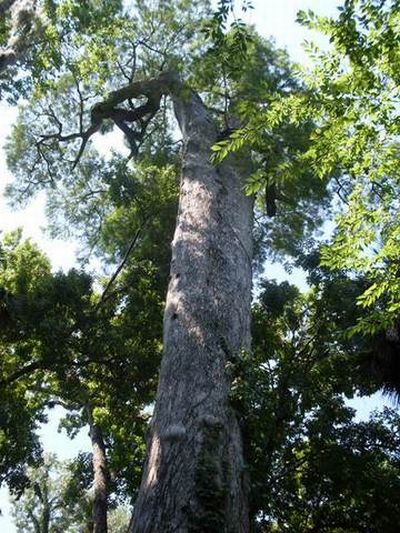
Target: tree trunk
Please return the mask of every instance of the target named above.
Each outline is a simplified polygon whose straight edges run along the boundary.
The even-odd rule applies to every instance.
[[[184,139],[182,178],[177,226],[172,244],[171,274],[164,318],[164,352],[154,415],[149,429],[148,456],[130,530],[135,533],[163,532],[244,533],[249,531],[246,475],[244,466],[241,433],[236,415],[229,401],[232,369],[241,350],[249,350],[250,344],[251,267],[252,249],[252,200],[243,193],[244,168],[232,161],[215,168],[210,162],[210,148],[216,141],[216,131],[199,97],[187,94],[181,98],[174,98],[174,108]]]
[[[41,514],[41,532],[44,533],[49,533],[51,516],[50,505],[47,495],[46,496],[46,501],[43,501],[43,508]]]
[[[93,422],[92,412],[89,406],[87,410],[89,422],[90,434],[92,449],[92,462],[94,474],[93,483],[94,494],[93,507],[93,533],[107,533],[107,510],[108,474],[106,452],[101,428]]]

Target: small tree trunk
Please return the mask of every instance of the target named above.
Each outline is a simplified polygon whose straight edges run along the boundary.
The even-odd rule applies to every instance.
[[[182,177],[177,225],[172,246],[171,274],[164,319],[164,355],[161,367],[156,406],[149,433],[148,456],[130,530],[136,533],[162,532],[245,533],[249,530],[246,480],[240,428],[234,411],[229,402],[232,369],[241,350],[250,348],[251,259],[252,255],[252,201],[243,192],[243,169],[231,163],[215,167],[210,162],[210,148],[216,141],[216,131],[199,97],[194,94],[174,99],[175,112],[183,135],[184,144]]]
[[[107,509],[108,475],[106,451],[101,428],[93,422],[92,412],[90,406],[87,409],[89,423],[90,435],[92,446],[92,462],[94,474],[93,483],[94,494],[93,507],[93,533],[107,533]]]
[[[43,509],[41,515],[41,532],[44,533],[49,533],[50,525],[51,514],[50,509],[50,505],[48,501],[44,503],[43,504]]]

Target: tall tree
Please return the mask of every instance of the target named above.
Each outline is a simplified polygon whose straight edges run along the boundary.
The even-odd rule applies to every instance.
[[[236,413],[229,400],[232,376],[229,369],[241,352],[250,350],[250,315],[252,251],[252,197],[245,193],[246,180],[257,167],[246,152],[218,166],[210,162],[211,147],[246,118],[246,106],[260,100],[267,106],[273,92],[289,92],[293,86],[286,58],[258,39],[249,39],[247,48],[243,46],[243,29],[239,24],[226,36],[219,34],[216,46],[208,49],[198,30],[205,15],[209,12],[207,2],[180,1],[170,5],[160,1],[153,10],[150,3],[140,0],[131,15],[116,7],[113,26],[104,27],[106,12],[101,1],[99,10],[82,11],[74,2],[61,2],[57,8],[66,14],[68,39],[63,40],[56,58],[48,56],[50,67],[29,108],[25,109],[15,130],[9,161],[19,178],[16,190],[25,194],[36,188],[49,187],[56,197],[68,196],[76,185],[95,198],[99,189],[90,187],[95,182],[108,183],[115,175],[115,166],[101,162],[94,150],[86,151],[93,135],[115,125],[126,135],[131,156],[156,155],[170,143],[171,129],[168,125],[171,101],[182,135],[182,172],[178,217],[173,243],[170,281],[164,318],[164,354],[155,409],[149,433],[148,455],[131,530],[136,531],[180,530],[249,531],[247,474],[245,468],[241,433]],[[300,148],[293,141],[293,128],[262,139],[264,146],[279,146],[283,155],[268,158],[269,172],[277,175]],[[304,200],[304,190],[317,191],[313,200],[315,205],[326,197],[326,188],[308,174],[307,187],[294,187],[293,196]],[[273,182],[267,189],[267,214],[273,215],[276,191]],[[82,20],[89,24],[93,39],[88,42],[86,33],[80,31]],[[54,17],[54,31],[61,35],[65,28]],[[101,201],[94,205],[96,214],[108,208]],[[265,82],[254,92],[254,79],[258,77]],[[72,160],[72,173],[64,173],[64,165]],[[194,89],[204,92],[203,101]],[[71,120],[78,105],[78,117]],[[111,173],[103,179],[107,167]]]

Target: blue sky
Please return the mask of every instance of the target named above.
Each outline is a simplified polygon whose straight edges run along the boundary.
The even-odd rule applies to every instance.
[[[247,20],[256,25],[259,32],[266,37],[273,37],[278,47],[285,47],[294,61],[304,64],[308,61],[301,45],[304,40],[316,40],[319,44],[324,43],[317,36],[295,23],[296,13],[301,9],[311,9],[320,14],[334,15],[339,2],[335,0],[253,0],[254,11],[250,12]],[[0,197],[0,230],[6,231],[23,225],[25,235],[31,237],[38,242],[51,259],[55,269],[67,269],[74,265],[75,259],[76,244],[72,242],[58,241],[50,241],[42,231],[46,223],[44,212],[44,198],[39,196],[30,205],[26,210],[18,212],[8,209],[4,201]],[[54,410],[50,417],[50,423],[40,431],[45,448],[49,451],[55,452],[62,458],[71,458],[82,448],[89,449],[89,440],[85,431],[81,432],[80,436],[72,442],[64,435],[57,432],[58,421],[61,415],[61,410]],[[0,102],[0,147],[2,146],[12,123],[16,116],[16,110],[8,107]],[[7,493],[3,488],[0,492],[0,504],[3,514],[0,518],[0,531],[6,533],[16,532],[9,515]],[[300,271],[289,275],[278,265],[269,265],[268,274],[269,278],[287,279],[304,287],[305,277]],[[359,409],[358,417],[365,418],[371,409],[383,403],[379,394],[370,399],[356,399],[351,402],[353,407]],[[7,171],[3,152],[0,148],[0,193],[4,186],[12,177]],[[103,141],[103,150],[109,149],[109,139]]]

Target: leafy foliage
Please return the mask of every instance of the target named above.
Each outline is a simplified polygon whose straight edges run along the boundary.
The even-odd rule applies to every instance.
[[[370,0],[353,0],[344,2],[338,18],[320,17],[311,12],[299,12],[299,22],[330,37],[330,48],[324,51],[311,44],[307,47],[314,61],[314,68],[309,72],[304,72],[301,79],[307,90],[297,92],[276,94],[266,110],[250,114],[246,126],[214,147],[219,159],[247,144],[256,147],[264,132],[292,126],[298,130],[303,124],[314,124],[307,132],[308,139],[294,155],[289,165],[284,164],[289,180],[295,175],[296,166],[304,167],[323,180],[330,179],[330,189],[337,194],[337,223],[332,243],[323,250],[321,258],[324,265],[337,269],[346,269],[369,281],[368,291],[359,296],[359,304],[371,310],[354,328],[354,333],[374,334],[394,325],[399,313],[397,260],[398,256],[398,203],[396,195],[399,171],[398,144],[399,108],[398,104],[399,86],[398,72],[399,50],[399,5],[397,1],[381,2]],[[249,184],[251,190],[260,188],[257,178]]]
[[[87,423],[86,404],[91,405],[95,422],[102,427],[110,457],[110,464],[118,480],[114,487],[119,494],[125,494],[128,486],[132,495],[137,485],[144,451],[143,436],[146,425],[146,416],[141,411],[153,398],[160,352],[160,329],[154,325],[158,322],[161,326],[162,300],[149,261],[139,268],[126,273],[119,283],[132,283],[132,288],[121,296],[110,289],[102,302],[93,291],[90,276],[73,270],[67,274],[50,272],[47,260],[30,242],[22,242],[19,233],[5,239],[1,277],[3,294],[2,367],[3,412],[2,457],[3,479],[11,480],[20,470],[22,475],[25,463],[38,456],[39,448],[34,431],[39,423],[45,421],[43,409],[59,403],[74,413],[68,416],[64,424],[71,436]]]
[[[360,372],[358,354],[363,347],[348,342],[339,324],[348,324],[352,313],[338,301],[338,289],[343,280],[331,280],[306,296],[301,295],[296,287],[267,280],[253,311],[253,353],[242,357],[236,369],[232,400],[243,418],[246,452],[252,483],[252,510],[256,531],[395,531],[398,513],[399,453],[399,416],[395,409],[387,409],[372,415],[368,421],[354,421],[354,411],[345,405],[344,396],[351,397],[357,392],[370,393],[380,385],[370,376]],[[336,290],[326,295],[329,285]]]

